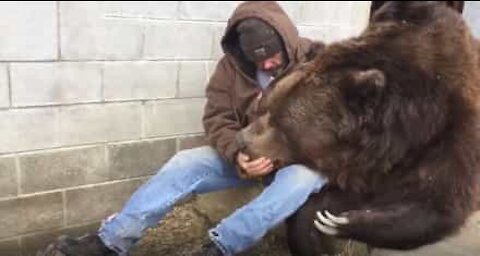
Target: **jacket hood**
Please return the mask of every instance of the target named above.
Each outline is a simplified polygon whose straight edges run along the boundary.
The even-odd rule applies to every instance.
[[[228,57],[233,58],[234,62],[239,69],[250,77],[255,77],[255,67],[254,63],[248,61],[243,55],[238,44],[238,34],[236,30],[237,25],[242,21],[249,18],[257,18],[271,25],[278,33],[282,39],[284,48],[286,50],[288,63],[286,67],[290,66],[295,59],[295,55],[300,41],[298,30],[285,12],[278,3],[269,1],[247,1],[249,2],[244,2],[238,6],[228,21],[226,29],[221,41],[221,45],[224,52]]]

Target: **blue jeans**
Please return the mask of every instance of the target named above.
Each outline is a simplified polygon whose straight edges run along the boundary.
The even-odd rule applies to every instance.
[[[232,165],[221,158],[213,148],[206,146],[179,152],[166,163],[160,171],[134,193],[119,213],[104,221],[98,232],[100,237],[107,246],[122,255],[127,255],[128,249],[140,239],[146,229],[157,225],[160,220],[171,210],[178,201],[190,195],[211,192],[229,188],[254,185],[255,181],[241,179]],[[318,191],[327,182],[320,175],[301,165],[291,165],[276,171],[271,182],[258,197],[223,220],[215,227],[209,230],[209,236],[222,251],[226,255],[232,255],[246,250],[254,245],[271,229],[283,221],[300,207],[306,200],[310,194]]]

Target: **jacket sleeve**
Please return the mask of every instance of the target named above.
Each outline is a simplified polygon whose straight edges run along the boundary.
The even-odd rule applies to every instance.
[[[234,82],[235,76],[234,70],[224,58],[218,64],[214,73],[211,77],[206,90],[206,96],[207,100],[204,111],[203,122],[204,127],[209,144],[213,146],[222,156],[233,164],[236,164],[236,156],[240,149],[238,144],[235,139],[235,136],[242,128],[240,121],[235,111],[233,98],[235,94]]]

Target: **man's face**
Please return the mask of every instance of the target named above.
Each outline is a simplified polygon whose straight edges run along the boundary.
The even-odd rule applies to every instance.
[[[275,76],[279,74],[282,69],[283,69],[285,64],[284,57],[281,51],[271,57],[264,60],[256,63],[257,69],[261,70],[268,73],[272,76]]]

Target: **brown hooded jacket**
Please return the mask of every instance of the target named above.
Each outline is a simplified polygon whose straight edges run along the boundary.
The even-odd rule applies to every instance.
[[[228,22],[221,44],[224,55],[219,61],[206,89],[207,102],[205,108],[203,120],[204,127],[208,141],[222,156],[233,164],[236,164],[236,156],[240,149],[235,139],[236,133],[257,117],[256,107],[261,96],[269,93],[274,86],[269,86],[266,91],[262,91],[261,87],[255,79],[255,65],[248,62],[241,52],[238,42],[238,35],[235,27],[243,20],[249,18],[258,18],[273,26],[279,33],[283,40],[287,55],[288,63],[286,67],[271,83],[288,73],[295,65],[306,60],[308,55],[324,46],[320,42],[313,45],[310,40],[299,37],[296,27],[279,5],[275,2],[265,1],[254,1],[252,2],[245,2],[239,5]]]

